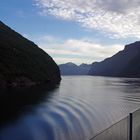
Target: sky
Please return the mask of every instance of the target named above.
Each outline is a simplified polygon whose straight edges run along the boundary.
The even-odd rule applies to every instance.
[[[0,20],[21,34],[25,37],[31,40],[37,44],[41,48],[53,57],[57,64],[60,64],[68,62],[73,62],[77,64],[85,63],[89,64],[96,61],[101,61],[108,57],[113,55],[124,48],[124,45],[135,42],[140,40],[140,0],[75,0],[0,0]]]

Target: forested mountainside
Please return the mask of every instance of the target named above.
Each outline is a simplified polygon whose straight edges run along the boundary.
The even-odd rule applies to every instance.
[[[61,78],[60,75],[59,67],[57,65],[49,55],[41,49],[35,44],[22,36],[18,33],[13,30],[0,21],[0,85],[3,86],[8,86],[29,85],[33,85],[50,82],[55,83],[59,82]]]

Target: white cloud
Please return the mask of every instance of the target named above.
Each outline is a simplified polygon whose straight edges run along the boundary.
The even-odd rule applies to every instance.
[[[64,64],[68,62],[72,62],[78,65],[83,64],[81,63],[91,64],[91,61],[88,59],[84,59],[84,62],[83,59],[77,58],[66,58],[62,57],[64,58],[56,57],[54,59],[57,64]]]
[[[37,40],[41,42],[47,43],[51,42],[50,43],[54,41],[56,42],[58,39],[50,35],[45,35],[40,37],[37,39]]]
[[[72,20],[76,21],[86,28],[92,28],[98,30],[107,34],[111,37],[125,38],[128,37],[135,37],[140,38],[140,1],[138,0],[34,0],[36,1],[36,5],[40,7],[43,10],[41,11],[43,15],[50,14],[55,16],[61,18],[68,20]]]
[[[63,41],[60,39],[53,37],[50,38],[52,39],[48,41],[48,37],[44,36],[43,37],[39,37],[39,40],[36,40],[37,44],[49,54],[55,59],[57,63],[63,63],[72,61],[73,62],[78,64],[83,63],[91,63],[95,61],[100,61],[104,59],[113,55],[124,48],[124,46],[119,44],[113,45],[101,45],[100,43],[96,43],[93,41],[89,41],[92,39],[87,39],[87,41],[84,37],[84,39],[70,39]],[[57,42],[55,41],[56,39],[57,41]],[[46,37],[46,42],[45,40]]]

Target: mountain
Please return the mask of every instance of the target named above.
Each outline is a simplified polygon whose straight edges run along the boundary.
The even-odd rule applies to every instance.
[[[59,65],[60,71],[62,76],[63,75],[87,75],[90,69],[91,65],[86,64],[82,64],[79,66],[73,63],[69,62],[69,63]]]
[[[56,83],[60,81],[60,72],[58,67],[51,57],[41,49],[35,44],[22,36],[18,33],[13,30],[0,21],[0,85],[3,86],[26,86],[33,85],[50,82],[52,83]]]
[[[122,77],[140,77],[140,41],[138,41],[136,42],[125,46],[124,50],[123,50],[119,52],[113,56],[109,58],[108,58],[101,62],[97,62],[93,63],[89,72],[90,75],[105,76]]]

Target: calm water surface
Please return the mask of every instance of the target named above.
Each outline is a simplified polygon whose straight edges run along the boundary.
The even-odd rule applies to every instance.
[[[140,107],[140,79],[114,78],[101,77],[83,76],[66,76],[62,78],[60,86],[54,90],[50,90],[48,91],[44,88],[32,90],[24,91],[24,94],[17,91],[11,94],[1,95],[0,100],[0,108],[1,112],[0,123],[0,140],[88,140],[103,130],[126,116],[135,109]]]

